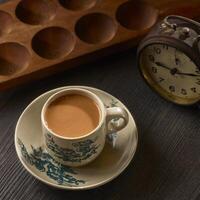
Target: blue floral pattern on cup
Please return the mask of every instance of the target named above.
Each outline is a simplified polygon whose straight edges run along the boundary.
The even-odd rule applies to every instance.
[[[26,160],[26,162],[30,164],[31,166],[35,166],[35,168],[41,172],[45,173],[49,178],[54,180],[60,185],[69,184],[74,186],[82,184],[85,184],[85,181],[76,179],[73,175],[75,175],[77,174],[72,168],[61,164],[57,162],[41,147],[35,148],[32,146],[31,145],[32,151],[33,152],[29,153],[28,152],[22,141],[18,138],[18,144],[20,148],[22,157]]]
[[[47,133],[46,135],[45,133],[46,140],[46,144],[49,149],[54,152],[56,157],[63,160],[64,161],[76,162],[80,162],[87,159],[93,155],[97,153],[97,148],[98,150],[99,145],[95,144],[95,142],[97,138],[95,138],[95,140],[88,139],[83,141],[77,142],[72,143],[73,149],[67,148],[63,148],[57,145],[51,135]]]
[[[109,106],[105,106],[108,107],[117,107],[118,105],[118,101],[117,101],[114,99],[112,99]]]

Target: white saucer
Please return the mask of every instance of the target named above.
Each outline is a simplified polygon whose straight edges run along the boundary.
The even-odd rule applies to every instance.
[[[15,146],[19,159],[27,171],[36,178],[44,183],[57,188],[64,189],[78,190],[79,189],[89,189],[97,187],[110,181],[117,177],[130,163],[135,153],[138,141],[138,134],[135,122],[132,116],[125,106],[116,98],[105,92],[91,87],[75,86],[69,86],[67,87],[57,88],[40,96],[31,103],[23,112],[18,121],[15,132]],[[64,88],[80,87],[87,89],[97,94],[103,101],[106,106],[113,106],[118,105],[123,107],[129,112],[129,122],[126,128],[117,133],[114,133],[107,138],[107,142],[103,151],[97,159],[91,163],[83,167],[77,168],[64,166],[55,162],[51,156],[44,150],[43,145],[40,115],[42,107],[47,99],[53,94]]]

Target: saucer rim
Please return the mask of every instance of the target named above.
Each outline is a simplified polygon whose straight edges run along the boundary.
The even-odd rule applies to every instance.
[[[24,168],[35,178],[45,184],[54,188],[65,190],[87,190],[96,188],[101,186],[113,180],[123,173],[124,171],[129,165],[133,159],[134,156],[137,150],[138,144],[138,129],[135,120],[133,116],[125,105],[116,97],[115,97],[107,92],[104,91],[100,89],[88,86],[74,85],[68,85],[70,86],[65,86],[56,88],[48,91],[40,95],[28,104],[19,117],[16,125],[14,137],[15,142],[15,148],[17,155],[17,156],[21,163]],[[37,101],[49,93],[67,88],[81,88],[97,90],[97,91],[102,92],[106,95],[110,96],[116,99],[125,107],[129,114],[132,118],[133,119],[136,130],[135,134],[136,137],[135,146],[131,146],[130,150],[133,152],[127,163],[121,166],[123,167],[113,176],[109,178],[95,184],[90,185],[86,186],[81,186],[65,185],[61,185],[54,183],[49,182],[37,175],[29,168],[28,168],[26,164],[21,157],[20,154],[17,142],[17,133],[18,127],[25,112]]]

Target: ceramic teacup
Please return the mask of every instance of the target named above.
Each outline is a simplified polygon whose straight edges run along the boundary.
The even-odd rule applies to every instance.
[[[107,134],[118,131],[122,129],[127,125],[128,121],[128,114],[126,110],[120,107],[106,108],[103,103],[101,99],[95,94],[85,89],[74,88],[72,89],[65,89],[56,93],[48,98],[42,109],[41,118],[45,147],[48,152],[55,160],[62,164],[76,167],[84,165],[94,160],[100,154],[104,147],[106,139]],[[99,120],[98,124],[96,128],[90,132],[82,136],[70,138],[61,136],[55,132],[52,131],[48,126],[45,116],[46,111],[50,104],[60,97],[65,96],[71,94],[77,94],[82,95],[90,99],[95,102],[98,107],[99,113]]]

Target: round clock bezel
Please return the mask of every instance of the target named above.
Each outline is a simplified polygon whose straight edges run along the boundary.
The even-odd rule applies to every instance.
[[[185,43],[175,38],[163,36],[153,36],[155,37],[150,37],[144,40],[141,44],[138,49],[137,58],[137,64],[139,67],[140,72],[145,81],[150,87],[153,91],[158,93],[164,99],[176,104],[181,105],[189,106],[200,102],[200,97],[199,95],[199,99],[196,99],[176,97],[176,96],[167,92],[163,89],[157,84],[155,84],[155,83],[150,76],[149,74],[149,77],[146,69],[145,71],[145,67],[141,65],[141,55],[143,51],[147,46],[159,44],[163,45],[167,45],[177,49],[185,54],[193,61],[196,66],[200,69],[200,57],[199,52],[196,51],[191,47]]]

